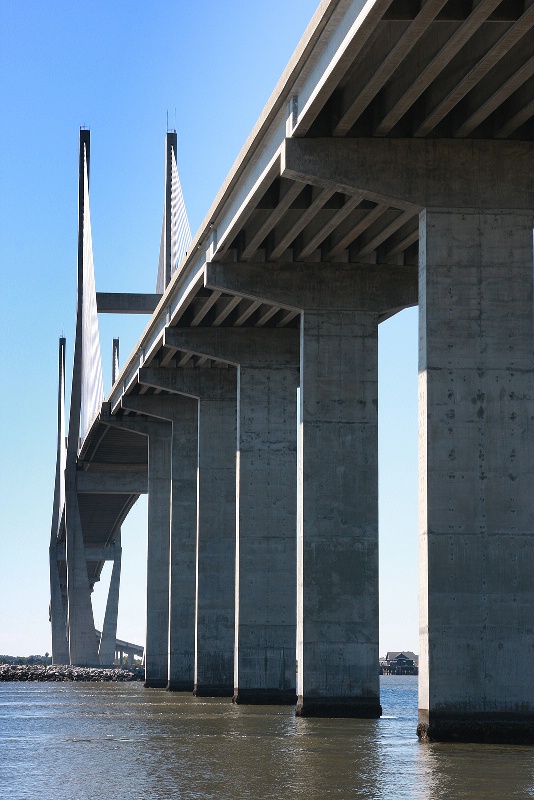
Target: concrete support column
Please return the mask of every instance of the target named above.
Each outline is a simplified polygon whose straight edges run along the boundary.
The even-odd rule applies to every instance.
[[[534,742],[534,689],[531,654],[534,650],[534,479],[533,254],[532,211],[428,209],[420,215],[420,587],[419,736],[439,740]]]
[[[295,703],[296,538],[296,392],[298,381],[298,333],[294,330],[243,328],[176,328],[166,328],[164,340],[166,346],[237,366],[236,548],[235,553],[236,582],[235,611],[234,701],[240,703]]]
[[[136,412],[147,421],[149,440],[148,472],[149,476],[149,566],[151,562],[150,549],[150,521],[152,512],[155,535],[154,572],[150,582],[147,577],[147,679],[148,683],[149,636],[156,635],[160,654],[165,639],[166,667],[152,677],[150,685],[165,686],[172,691],[193,691],[194,679],[196,552],[196,534],[197,522],[198,400],[180,395],[166,396],[145,396],[125,397],[122,402],[123,409]],[[151,458],[151,446],[163,449],[158,461],[157,452]],[[149,613],[151,601],[155,603],[157,611],[154,617]],[[155,499],[151,513],[151,491],[155,491]],[[154,590],[158,599],[151,598]]]
[[[234,376],[234,397],[230,399],[199,398],[198,460],[198,517],[196,635],[194,693],[199,696],[233,696],[233,687],[235,616],[235,537],[236,525],[235,502],[236,472],[236,405]]]
[[[121,532],[119,528],[115,541],[115,555],[111,577],[108,591],[108,595],[99,648],[99,656],[100,664],[104,666],[113,665],[115,645],[117,636],[117,626],[119,602],[122,551],[121,544]]]
[[[169,671],[167,688],[171,690],[192,692],[194,685],[196,561],[198,430],[198,400],[187,397],[170,398],[177,411],[172,417],[172,475],[170,537],[171,556],[170,561]]]
[[[169,573],[170,539],[171,477],[171,450],[172,432],[170,423],[160,422],[148,422],[148,537],[147,560],[147,626],[145,656],[145,687],[166,687],[168,682],[169,654]]]
[[[297,654],[298,714],[304,716],[342,716],[375,717],[380,716],[378,662],[378,481],[377,458],[377,310],[346,311],[305,309],[301,316],[299,479]],[[364,299],[362,307],[373,305]]]
[[[60,575],[59,564],[57,554],[57,544],[55,541],[50,544],[49,553],[51,598],[50,601],[50,615],[52,639],[52,663],[57,664],[69,664],[69,653],[67,635],[67,609],[66,598],[63,591],[67,587],[62,587],[60,579]]]
[[[95,631],[91,595],[80,515],[74,475],[69,469],[66,480],[66,502],[65,506],[68,604],[68,635],[70,664],[78,666],[97,666],[99,662],[97,640]]]
[[[191,480],[188,487],[181,483],[181,503],[187,503],[176,516],[176,524],[190,525],[176,545],[183,552],[183,542],[190,542],[189,553],[194,560],[189,561],[192,591],[197,590],[191,620],[184,619],[184,624],[189,626],[183,634],[185,640],[194,639],[194,693],[203,696],[231,696],[233,692],[234,622],[235,600],[235,535],[236,525],[235,502],[236,465],[236,368],[228,366],[224,368],[203,369],[161,368],[143,367],[139,372],[140,383],[172,394],[160,395],[158,399],[138,398],[134,401],[137,409],[149,413],[168,414],[173,408],[173,435],[198,405],[198,442],[196,420],[193,427],[191,416],[189,445],[184,439],[176,446],[177,472],[183,472],[187,463]],[[183,564],[172,587],[184,585],[185,574]],[[189,599],[182,598],[182,608],[189,607]],[[196,538],[191,541],[191,531],[196,531]]]
[[[294,703],[296,698],[295,679],[296,557],[296,395],[299,370],[295,367],[270,365],[258,366],[241,363],[238,372],[238,423],[236,585],[236,623],[234,701],[241,703]]]
[[[378,634],[377,363],[377,321],[417,302],[417,273],[412,267],[350,263],[270,264],[267,271],[264,263],[253,264],[212,262],[206,266],[206,283],[211,289],[239,294],[300,312],[300,395],[299,404],[297,657],[298,715],[379,717]],[[240,567],[242,583],[248,572]],[[255,608],[263,608],[258,599]]]

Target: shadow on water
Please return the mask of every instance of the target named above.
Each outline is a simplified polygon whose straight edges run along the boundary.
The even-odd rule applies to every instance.
[[[420,745],[415,735],[417,716],[417,681],[411,677],[390,677],[382,678],[382,701],[385,715],[379,720],[339,720],[296,718],[288,707],[233,706],[228,700],[209,699],[144,689],[138,684],[0,684],[0,783],[5,797],[23,800],[40,796],[63,800],[115,800],[117,795],[136,796],[151,800],[275,800],[295,797],[316,800],[355,798],[409,800],[428,798],[432,800],[527,798],[534,796],[534,750],[529,748],[474,745]]]

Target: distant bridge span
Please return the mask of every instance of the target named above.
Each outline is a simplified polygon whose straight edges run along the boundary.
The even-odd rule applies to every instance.
[[[534,511],[532,506],[534,439],[532,268],[534,61],[534,3],[491,0],[460,3],[444,0],[327,0],[321,4],[202,225],[174,273],[167,257],[160,299],[141,338],[76,448],[74,476],[83,533],[70,547],[84,569],[69,564],[68,484],[66,529],[70,658],[78,664],[92,659],[89,585],[82,574],[103,564],[84,555],[85,529],[102,510],[102,542],[108,544],[139,492],[148,489],[148,558],[146,684],[205,694],[233,695],[238,703],[296,703],[299,715],[378,716],[378,571],[377,340],[379,322],[407,306],[420,304],[420,736],[440,739],[534,741],[534,701],[530,655],[534,648]],[[173,207],[167,182],[165,228],[172,243]],[[94,481],[94,495],[81,492]]]

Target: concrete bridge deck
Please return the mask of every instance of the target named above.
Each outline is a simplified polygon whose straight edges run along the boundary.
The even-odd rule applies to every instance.
[[[149,492],[147,684],[203,693],[233,694],[237,702],[295,702],[300,714],[375,716],[380,713],[378,689],[377,504],[377,325],[410,304],[420,306],[420,517],[421,569],[420,734],[427,737],[533,741],[534,704],[527,653],[534,647],[532,467],[532,267],[534,63],[534,3],[510,0],[457,3],[452,0],[331,0],[320,5],[282,77],[178,269],[166,279],[165,290],[143,334],[84,439],[78,455],[76,480],[86,547],[107,545],[140,491]],[[462,682],[451,681],[451,665],[461,665]]]

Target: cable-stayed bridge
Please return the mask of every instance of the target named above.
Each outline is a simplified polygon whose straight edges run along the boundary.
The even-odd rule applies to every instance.
[[[95,286],[89,199],[90,130],[81,130],[79,156],[79,211],[77,316],[68,436],[65,438],[65,337],[59,340],[58,428],[57,459],[50,553],[52,646],[53,658],[56,663],[113,665],[117,645],[117,622],[121,565],[121,524],[140,494],[147,491],[147,449],[145,440],[125,432],[104,436],[98,444],[98,460],[86,465],[83,459],[82,446],[95,419],[100,413],[104,397],[97,313],[151,313],[189,245],[191,237],[176,165],[177,136],[175,132],[166,133],[166,156],[165,205],[156,294],[97,293]],[[113,565],[102,633],[95,634],[90,595],[101,574],[105,562],[112,560]],[[119,341],[113,340],[112,383],[118,374]],[[120,640],[121,653],[126,644]]]
[[[92,511],[84,518],[85,497],[104,496],[101,544],[111,544],[138,493],[148,490],[148,542],[146,684],[209,695],[228,694],[241,703],[294,703],[301,715],[377,717],[380,713],[378,670],[378,578],[377,343],[379,322],[408,306],[419,304],[420,582],[420,736],[440,739],[534,741],[534,701],[529,653],[534,649],[533,370],[533,218],[534,6],[529,0],[425,0],[327,0],[321,4],[198,232],[172,274],[172,172],[169,166],[159,276],[162,295],[139,342],[86,431],[69,432],[65,471],[66,523],[59,538],[66,541],[68,633],[71,660],[82,663],[95,658],[89,590],[103,559],[87,557],[85,529],[98,522]],[[143,302],[125,296],[117,303],[132,310]],[[77,496],[78,518],[68,497]]]

